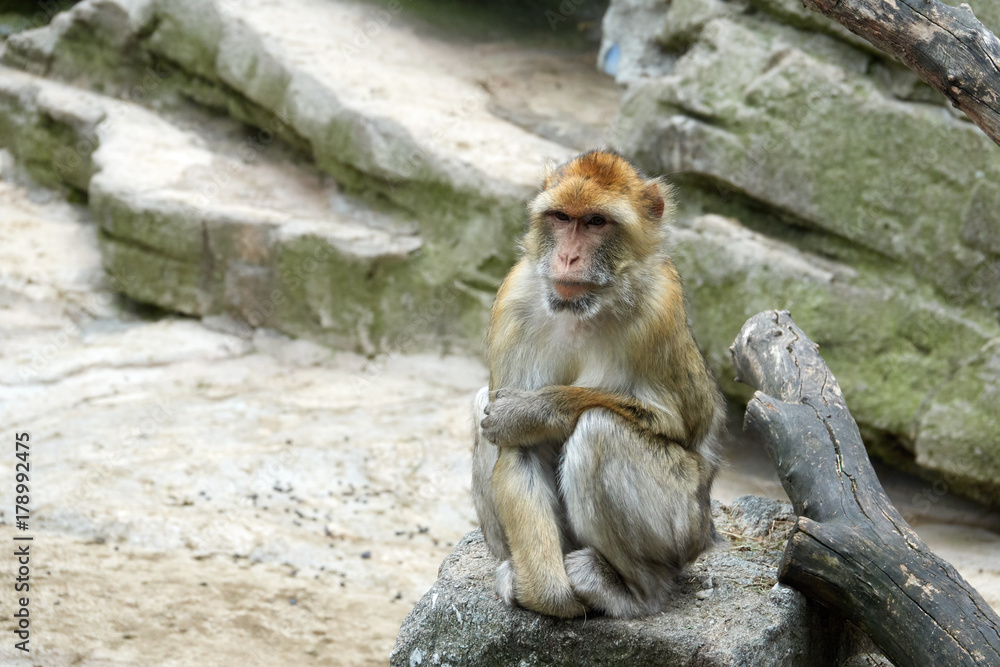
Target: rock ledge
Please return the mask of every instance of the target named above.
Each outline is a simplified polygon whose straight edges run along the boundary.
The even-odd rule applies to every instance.
[[[833,665],[886,664],[865,639],[794,590],[776,583],[776,567],[783,543],[794,518],[789,504],[746,495],[729,507],[718,505],[713,509],[717,526],[725,537],[725,544],[698,559],[679,579],[675,604],[663,613],[648,618],[628,621],[597,617],[565,621],[506,606],[492,590],[496,560],[488,553],[479,530],[469,533],[442,564],[437,581],[403,623],[389,663],[395,667],[422,665],[756,665]]]

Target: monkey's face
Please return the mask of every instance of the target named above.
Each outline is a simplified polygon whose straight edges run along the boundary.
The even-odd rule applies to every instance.
[[[610,298],[631,301],[623,275],[631,265],[644,262],[658,251],[662,240],[665,203],[659,180],[646,180],[625,158],[607,151],[594,151],[582,155],[546,175],[542,190],[529,205],[531,221],[523,246],[546,286],[546,300],[552,311],[568,310],[582,316],[591,316]]]
[[[544,216],[542,235],[543,254],[538,264],[539,271],[545,279],[548,305],[555,311],[568,310],[582,316],[596,312],[601,297],[614,283],[620,261],[620,230],[616,222],[600,212],[585,212],[568,209],[547,211]]]

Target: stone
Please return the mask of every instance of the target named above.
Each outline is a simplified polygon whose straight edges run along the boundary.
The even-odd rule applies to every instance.
[[[611,3],[602,20],[602,43],[598,58],[598,67],[619,81],[627,81],[642,75],[669,72],[672,63],[668,57],[664,57],[657,43],[657,37],[668,27],[667,14],[672,4],[667,0],[652,2],[641,0],[627,0]]]
[[[388,317],[415,316],[414,310],[432,308],[445,312],[442,299],[427,288],[431,302],[420,301],[418,278],[402,285],[395,275],[405,258],[419,251],[422,240],[411,233],[390,232],[330,211],[329,200],[340,195],[308,172],[265,156],[267,146],[247,143],[209,148],[203,138],[132,103],[112,99],[5,68],[0,68],[0,136],[36,179],[45,183],[65,183],[85,191],[98,228],[104,265],[116,289],[137,300],[191,315],[230,313],[251,329],[265,325],[353,347],[365,325],[364,339],[379,340],[381,323]],[[396,309],[402,302],[404,310],[376,314],[381,308]],[[392,298],[387,291],[405,289]],[[334,293],[326,285],[340,285]]]
[[[784,530],[792,526],[797,518],[789,503],[779,503],[760,496],[747,495],[737,498],[729,508],[729,516],[737,533],[749,538],[765,537],[773,533],[783,534]]]
[[[749,388],[736,382],[727,347],[733,342],[729,332],[755,313],[772,308],[789,309],[803,329],[814,333],[824,358],[841,385],[846,400],[861,428],[871,452],[904,468],[947,477],[950,489],[994,506],[1000,499],[999,475],[993,462],[1000,460],[1000,431],[990,406],[998,384],[994,351],[1000,336],[1000,324],[981,313],[949,303],[906,274],[879,274],[863,264],[853,265],[810,252],[748,228],[731,218],[705,214],[680,223],[673,231],[673,257],[686,281],[691,307],[691,321],[698,340],[728,394],[749,398]]]
[[[16,161],[13,170],[86,201],[98,225],[103,264],[115,289],[135,300],[189,315],[228,318],[247,335],[259,326],[368,354],[426,349],[478,350],[495,289],[515,257],[525,201],[535,188],[543,156],[559,160],[588,145],[611,143],[652,173],[666,173],[678,185],[679,207],[672,251],[687,283],[697,337],[728,395],[745,400],[747,388],[733,381],[727,347],[747,316],[768,308],[786,308],[822,344],[872,453],[988,504],[1000,505],[1000,430],[991,415],[1000,296],[997,148],[909,71],[793,0],[621,0],[610,3],[599,62],[627,88],[617,123],[618,89],[574,56],[525,54],[497,46],[457,43],[423,32],[392,2],[384,8],[326,0],[232,3],[221,0],[83,0],[42,28],[10,36],[0,58],[21,70],[0,69],[0,143]],[[989,22],[991,2],[973,6]]]
[[[728,509],[717,502],[713,508],[714,519],[725,536],[724,544],[701,557],[679,576],[676,601],[665,612],[642,619],[621,620],[598,616],[569,620],[556,619],[504,604],[493,590],[494,572],[498,564],[486,548],[478,529],[468,534],[442,564],[438,579],[404,621],[389,663],[394,667],[418,665],[634,665],[638,667],[680,665],[765,665],[784,664],[841,665],[861,652],[873,655],[874,664],[888,665],[875,649],[837,620],[793,590],[776,583],[776,566],[784,539],[793,524],[774,518],[792,516],[789,504],[761,498],[745,497]],[[761,527],[756,536],[741,535],[732,517],[738,512],[742,521]]]
[[[666,8],[656,0],[612,2],[602,49],[633,30],[643,52],[624,50],[618,76],[627,86],[613,144],[651,173],[667,173],[679,185],[681,208],[673,255],[687,282],[696,334],[728,394],[747,398],[746,390],[733,381],[726,348],[743,320],[762,309],[785,308],[823,345],[822,354],[840,381],[871,452],[895,464],[947,482],[951,489],[993,506],[1000,504],[1000,427],[993,416],[993,389],[1000,381],[991,358],[1000,335],[1000,256],[998,252],[1000,153],[983,132],[947,109],[947,101],[904,69],[825,18],[789,0],[673,0],[665,10],[678,19],[653,26],[642,14]],[[736,224],[701,213],[722,213]]]

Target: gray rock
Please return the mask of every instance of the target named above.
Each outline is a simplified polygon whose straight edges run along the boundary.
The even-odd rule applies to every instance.
[[[19,68],[106,92],[92,105],[138,110],[138,118],[163,126],[164,117],[110,95],[165,109],[198,101],[257,127],[268,144],[277,135],[336,178],[336,191],[394,219],[392,225],[410,230],[386,245],[383,231],[364,221],[345,231],[327,224],[331,211],[316,213],[301,225],[276,224],[290,216],[272,209],[269,224],[257,219],[258,202],[234,196],[232,167],[251,160],[264,165],[258,172],[277,167],[263,150],[203,151],[198,164],[188,164],[184,188],[150,186],[141,197],[104,196],[104,190],[129,186],[141,169],[108,170],[91,184],[92,153],[98,145],[104,161],[128,164],[134,148],[94,135],[84,152],[65,149],[79,141],[77,129],[17,122],[29,142],[10,133],[17,157],[49,184],[66,183],[82,191],[100,185],[90,204],[102,208],[102,249],[108,270],[131,276],[121,289],[134,299],[191,314],[227,313],[250,322],[266,312],[269,327],[367,351],[459,346],[479,339],[493,292],[516,252],[512,238],[523,225],[523,202],[535,188],[545,159],[564,160],[575,151],[538,134],[593,144],[618,105],[617,91],[590,71],[578,77],[560,76],[575,67],[556,56],[494,54],[413,34],[396,5],[379,12],[351,3],[302,0],[277,6],[259,2],[239,7],[223,0],[83,0],[48,26],[11,37],[3,60]],[[522,104],[493,102],[496,93],[546,75],[564,90]],[[325,262],[305,280],[297,276],[317,242],[337,257],[347,243],[347,261]],[[576,112],[553,114],[550,103],[572,110],[571,98],[588,96],[592,103]],[[31,116],[18,96],[10,96],[9,116]],[[262,259],[248,260],[235,249],[251,239]],[[42,169],[63,153],[74,169]],[[485,76],[478,65],[489,57],[495,65]],[[275,304],[274,291],[286,288],[288,298]],[[532,90],[555,89],[544,82],[534,82]],[[294,195],[282,208],[297,209]],[[161,152],[165,141],[146,144]],[[151,181],[167,182],[153,169]]]
[[[599,68],[623,82],[644,75],[669,71],[672,64],[658,46],[657,38],[668,27],[667,14],[671,4],[669,0],[658,0],[654,2],[643,0],[626,0],[611,3],[602,21],[602,43],[598,58]]]
[[[995,351],[1000,340],[1000,195],[992,184],[1000,180],[1000,151],[977,127],[949,112],[944,99],[910,73],[828,20],[787,0],[673,0],[666,11],[678,19],[654,24],[647,15],[665,6],[653,0],[612,2],[605,48],[633,30],[643,53],[623,49],[620,76],[628,85],[614,144],[652,173],[667,173],[680,184],[685,214],[679,221],[674,256],[689,287],[696,333],[729,394],[748,395],[732,381],[726,347],[745,318],[767,308],[787,308],[821,343],[826,360],[837,375],[871,451],[894,463],[947,481],[950,489],[995,506],[1000,500],[1000,430],[993,414],[1000,382]],[[731,225],[703,213],[724,213],[742,221]]]
[[[360,340],[378,340],[380,323],[390,314],[429,308],[440,301],[442,314],[450,304],[417,276],[402,285],[396,272],[422,247],[419,236],[372,227],[369,220],[330,211],[330,200],[341,196],[307,171],[266,155],[263,147],[240,153],[247,145],[208,147],[204,138],[134,104],[83,91],[46,79],[0,67],[0,138],[40,182],[68,184],[87,193],[92,214],[99,227],[103,262],[114,288],[137,300],[193,315],[228,313],[243,322],[244,335],[263,325],[352,347]],[[324,287],[331,284],[341,285],[334,294]],[[412,336],[429,335],[426,331],[411,329]],[[428,300],[420,299],[421,285]]]
[[[628,621],[599,617],[563,621],[503,604],[492,589],[496,561],[488,552],[478,529],[467,535],[440,567],[439,578],[403,623],[389,663],[395,667],[418,665],[690,665],[841,665],[859,652],[873,651],[841,622],[810,603],[798,592],[776,583],[775,566],[790,523],[773,532],[759,529],[759,537],[740,536],[730,516],[734,511],[717,504],[714,508],[716,522],[727,537],[724,545],[701,557],[680,576],[676,600],[669,610],[648,618]],[[790,515],[790,504],[759,498],[738,501],[740,520],[759,526],[775,524],[774,517]]]
[[[259,325],[368,353],[428,348],[477,349],[495,288],[513,259],[524,207],[545,156],[558,160],[589,144],[611,142],[651,172],[667,174],[681,186],[674,255],[689,288],[697,337],[728,394],[746,399],[748,388],[733,382],[727,347],[747,316],[764,309],[785,308],[821,343],[872,451],[898,465],[946,480],[950,489],[990,504],[1000,504],[1000,427],[993,416],[1000,379],[1000,217],[1000,154],[978,129],[949,112],[942,97],[837,25],[789,0],[617,0],[606,13],[600,62],[628,86],[618,124],[607,126],[619,93],[602,77],[558,56],[500,53],[415,32],[402,13],[346,2],[315,0],[237,5],[223,0],[83,0],[43,28],[10,37],[2,60],[49,80],[0,69],[0,143],[38,182],[85,192],[99,229],[103,262],[116,289],[135,299],[187,314],[231,317],[247,332]],[[176,117],[192,99],[255,127],[256,148],[220,138],[206,117]],[[993,2],[977,2],[973,8],[994,22]]]
[[[778,503],[766,498],[749,495],[737,498],[729,508],[729,516],[737,533],[750,538],[764,537],[774,534],[785,534],[795,521],[796,517],[789,503]]]

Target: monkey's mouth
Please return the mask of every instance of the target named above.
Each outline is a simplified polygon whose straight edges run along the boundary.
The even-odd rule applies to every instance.
[[[601,286],[593,283],[585,282],[561,281],[553,281],[552,288],[547,297],[548,306],[551,312],[570,312],[579,317],[584,318],[592,316],[596,313],[598,305],[598,295],[601,290]]]
[[[563,299],[569,301],[575,300],[582,297],[590,294],[595,291],[597,286],[590,283],[582,282],[560,281],[553,281],[553,287],[557,295]]]

